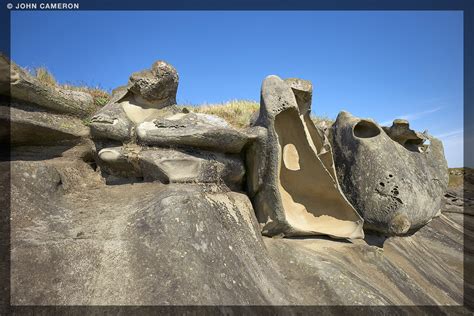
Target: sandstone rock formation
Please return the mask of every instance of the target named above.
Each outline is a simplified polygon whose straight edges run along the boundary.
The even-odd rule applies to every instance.
[[[215,185],[141,183],[107,186],[89,161],[75,151],[73,155],[30,161],[23,158],[0,164],[2,169],[11,167],[12,235],[12,304],[85,305],[228,304],[314,304],[379,304],[400,305],[459,304],[462,300],[462,231],[454,214],[441,215],[411,238],[395,238],[386,240],[383,248],[368,245],[363,241],[351,243],[321,239],[275,239],[262,237],[251,204],[245,194],[223,190]],[[7,180],[6,173],[2,172],[2,182]]]
[[[391,127],[381,127],[391,139],[397,142],[409,150],[417,152],[421,152],[425,151],[429,147],[423,143],[428,140],[428,136],[410,129],[408,121],[403,119],[395,119]]]
[[[87,93],[69,90],[46,84],[38,80],[22,69],[2,54],[0,60],[0,93],[3,97],[0,102],[0,140],[2,144],[8,143],[13,149],[31,146],[52,146],[63,151],[85,141],[90,135],[89,128],[83,124],[83,120],[91,111],[94,107],[92,96]],[[60,154],[54,150],[46,150],[51,157]]]
[[[145,148],[135,145],[126,145],[128,146],[103,148],[98,153],[98,157],[97,161],[102,170],[108,174],[123,178],[141,178],[146,182],[152,182],[157,181],[165,184],[174,183],[208,183],[225,184],[229,187],[237,190],[241,188],[245,170],[243,162],[238,155],[230,155],[193,149],[181,150],[149,147]]]
[[[215,116],[197,113],[179,113],[174,115],[141,123],[137,128],[137,138],[139,142],[150,145],[157,146],[165,146],[195,147],[219,152],[236,153],[240,153],[247,142],[249,138],[246,134],[231,127],[223,120]]]
[[[399,235],[415,230],[427,223],[440,212],[443,195],[446,189],[448,181],[447,165],[444,155],[442,143],[433,137],[415,132],[409,129],[408,122],[395,120],[392,127],[383,129],[372,120],[357,118],[346,112],[341,112],[332,128],[334,156],[341,185],[348,198],[365,220],[365,228],[389,234]],[[429,145],[423,145],[425,139],[430,141]]]
[[[82,120],[76,117],[57,114],[39,110],[30,104],[28,105],[23,102],[20,103],[14,100],[8,106],[7,102],[0,103],[0,138],[2,142],[7,142],[8,137],[12,145],[47,145],[65,143],[81,139],[89,136],[89,128],[83,124]]]
[[[92,96],[88,93],[60,88],[61,87],[47,85],[38,80],[27,73],[4,55],[0,55],[0,69],[3,69],[0,73],[0,90],[2,94],[9,92],[12,98],[26,102],[35,104],[40,107],[48,111],[58,113],[77,115],[81,117],[87,117],[95,108]]]
[[[222,183],[233,188],[241,188],[245,171],[242,160],[235,154],[240,154],[249,139],[248,135],[231,127],[225,120],[215,116],[196,113],[183,113],[175,106],[178,78],[176,70],[170,64],[160,61],[154,64],[151,69],[132,74],[127,86],[115,89],[112,97],[108,104],[90,119],[92,136],[95,140],[98,163],[104,173],[111,176],[148,181],[160,181],[164,183],[188,182],[203,183]],[[167,151],[162,148],[172,148]]]
[[[332,167],[331,155],[327,155],[328,143],[324,143],[323,135],[319,134],[309,118],[311,91],[310,84],[292,81],[288,84],[276,76],[268,76],[262,84],[260,114],[255,125],[266,128],[266,139],[255,142],[248,155],[249,173],[256,173],[260,176],[249,176],[249,186],[258,219],[263,226],[262,233],[271,236],[280,234],[285,236],[312,235],[323,234],[338,238],[360,238],[364,236],[362,229],[362,219],[347,200],[340,189]],[[326,158],[321,159],[320,155]]]
[[[59,110],[60,105],[44,106],[41,98],[24,100],[14,97],[11,104],[0,104],[1,142],[6,142],[10,131],[4,127],[12,125],[9,161],[0,161],[0,187],[10,191],[0,195],[0,205],[10,205],[10,216],[0,216],[0,223],[10,220],[11,236],[1,235],[0,245],[11,244],[11,266],[0,265],[0,270],[11,277],[11,303],[15,305],[364,305],[458,305],[463,303],[463,214],[448,210],[409,237],[382,237],[368,233],[362,241],[362,220],[340,190],[332,155],[333,150],[326,134],[312,124],[310,118],[312,86],[309,81],[269,77],[263,82],[261,108],[255,126],[242,130],[233,129],[223,120],[214,116],[181,112],[174,106],[178,75],[170,65],[157,62],[151,70],[132,75],[129,84],[114,91],[111,101],[89,121],[81,111],[70,110],[83,105],[75,99]],[[410,170],[395,170],[391,178],[427,174],[436,178],[435,165],[423,157],[441,160],[439,142],[424,134],[413,134],[399,124],[388,132],[382,143],[383,150],[405,151]],[[44,91],[39,86],[18,85],[17,97]],[[47,91],[49,100],[58,100],[70,92]],[[262,223],[264,235],[307,236],[312,238],[270,238],[262,235]],[[401,307],[395,311],[421,313],[416,307]],[[364,124],[355,131],[359,135],[371,136]],[[431,139],[431,146],[420,145],[415,137]],[[435,186],[428,183],[428,189],[435,195]],[[349,240],[334,240],[316,233]],[[338,126],[336,138],[345,130]],[[359,150],[372,154],[361,145]],[[289,312],[297,314],[299,306]],[[341,145],[335,143],[337,154]]]
[[[176,103],[176,95],[178,84],[178,75],[175,68],[163,61],[156,61],[150,70],[145,70],[132,74],[126,86],[115,89],[109,102],[97,113],[92,117],[90,126],[93,137],[97,139],[110,139],[124,142],[129,141],[135,137],[135,129],[138,124],[145,122],[150,122],[163,116],[176,114],[179,111],[174,106]]]
[[[365,240],[346,242],[322,238],[274,239],[262,235],[247,195],[237,192],[224,191],[215,185],[142,183],[118,185],[106,185],[91,163],[77,155],[66,155],[52,159],[37,158],[45,148],[36,148],[35,160],[26,160],[23,156],[9,163],[0,163],[2,184],[8,180],[6,169],[11,169],[11,304],[22,305],[223,305],[402,305],[400,313],[414,312],[414,305],[458,305],[463,303],[463,247],[462,214],[448,213],[436,218],[411,237],[396,237],[379,241],[377,236],[367,235]]]

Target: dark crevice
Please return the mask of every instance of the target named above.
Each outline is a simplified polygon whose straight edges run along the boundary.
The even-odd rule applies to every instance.
[[[365,120],[361,120],[354,126],[353,130],[354,136],[358,137],[359,138],[372,138],[377,136],[380,134],[380,130],[375,123]]]

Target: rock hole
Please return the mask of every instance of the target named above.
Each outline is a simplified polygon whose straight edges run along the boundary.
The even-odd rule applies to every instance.
[[[354,126],[353,130],[354,136],[358,137],[359,138],[371,138],[379,135],[380,133],[380,129],[372,122],[365,120],[361,120]]]
[[[386,185],[382,182],[378,183],[383,187]]]
[[[285,145],[283,149],[283,161],[287,169],[294,171],[300,170],[300,165],[299,160],[300,160],[298,152],[296,148],[293,144],[289,143],[289,144]]]
[[[391,174],[389,174],[389,177],[392,178],[394,176]]]
[[[423,140],[415,139],[407,139],[403,145],[407,150],[414,152],[423,152],[422,147],[423,149]]]

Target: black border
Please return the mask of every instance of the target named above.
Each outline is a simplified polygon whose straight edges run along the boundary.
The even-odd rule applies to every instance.
[[[285,10],[365,10],[370,11],[403,10],[456,10],[463,11],[464,21],[464,165],[474,166],[474,90],[474,0],[312,0],[294,0],[290,1],[276,0],[161,0],[154,1],[140,0],[127,1],[123,0],[68,0],[44,1],[32,0],[16,1],[0,0],[0,52],[10,57],[10,32],[11,10],[7,9],[7,3],[15,4],[20,2],[35,3],[79,3],[80,11],[95,10],[125,10],[129,11],[146,10]],[[131,314],[199,315],[203,314],[218,315],[239,315],[243,314],[270,315],[284,315],[289,314],[300,315],[316,313],[333,314],[366,315],[367,313],[404,315],[411,314],[465,314],[466,308],[474,312],[474,257],[467,245],[474,246],[474,235],[468,236],[467,231],[474,232],[473,221],[464,221],[464,306],[291,306],[10,306],[10,299],[10,192],[1,192],[8,202],[1,206],[0,253],[0,315],[17,314],[53,315],[58,314],[76,315]],[[0,144],[0,161],[8,160],[10,152],[9,144]]]

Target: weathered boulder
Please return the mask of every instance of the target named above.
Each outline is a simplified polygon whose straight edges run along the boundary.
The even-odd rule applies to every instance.
[[[177,71],[172,65],[160,60],[154,63],[151,69],[138,72],[132,74],[129,80],[128,90],[140,101],[149,105],[155,108],[161,108],[176,104],[176,97],[179,77]]]
[[[319,156],[323,149],[322,138],[314,130],[314,125],[309,126],[307,98],[301,98],[305,103],[300,104],[305,113],[300,113],[297,101],[291,87],[277,76],[269,76],[262,83],[260,115],[255,125],[266,128],[267,135],[253,143],[249,150],[248,158],[249,186],[257,217],[263,227],[262,231],[264,235],[282,235],[287,236],[324,234],[337,238],[362,238],[364,234],[362,228],[363,221],[341,191],[338,183]]]
[[[175,69],[170,65],[162,61],[155,62],[150,70],[145,70],[132,74],[127,85],[117,88],[112,92],[112,96],[108,103],[91,118],[91,128],[92,136],[96,139],[108,139],[125,142],[129,141],[134,138],[136,125],[145,122],[149,122],[155,119],[174,114],[180,111],[174,106],[176,103],[176,95],[178,83],[178,75]]]
[[[4,69],[10,67],[10,71],[4,72],[0,76],[0,91],[4,94],[9,92],[12,98],[35,104],[45,109],[58,113],[63,113],[75,115],[82,117],[88,116],[95,108],[93,97],[88,93],[70,90],[59,87],[46,84],[33,77],[3,55],[0,55],[0,68]],[[8,89],[8,84],[11,87]]]
[[[12,100],[9,108],[8,105],[0,105],[0,142],[7,142],[7,138],[9,137],[11,145],[15,146],[20,145],[58,145],[78,140],[89,136],[89,128],[85,126],[81,120],[75,117],[45,112],[39,110],[33,106],[29,106],[19,102]]]
[[[124,142],[130,140],[133,127],[132,123],[126,114],[123,108],[115,103],[109,103],[103,107],[100,111],[91,118],[90,122],[91,134],[94,139],[109,139]]]
[[[397,142],[409,150],[416,151],[423,151],[426,149],[426,145],[423,146],[423,143],[429,138],[423,134],[410,129],[408,120],[403,119],[395,119],[390,127],[383,126],[382,128],[390,138]]]
[[[395,120],[394,126],[387,130],[388,134],[372,120],[357,118],[346,112],[341,112],[332,127],[331,133],[337,172],[341,186],[347,197],[364,218],[365,228],[388,234],[403,234],[415,230],[429,222],[440,211],[443,195],[446,189],[448,181],[447,163],[444,157],[442,142],[428,135],[423,136],[407,129],[409,124]],[[429,146],[423,145],[421,140],[425,138],[431,142]]]
[[[98,153],[98,163],[102,170],[108,174],[120,177],[131,178],[141,178],[146,182],[150,182],[157,181],[165,184],[174,183],[208,183],[223,184],[232,189],[241,190],[245,169],[242,159],[237,155],[232,155],[205,151],[193,149],[191,150],[181,150],[149,147],[143,148],[140,146],[130,144],[120,147],[103,148]]]
[[[230,127],[226,121],[215,116],[198,113],[179,113],[174,115],[139,124],[137,128],[137,138],[138,142],[148,145],[170,147],[168,146],[192,147],[227,153],[240,153],[248,141],[250,137],[245,133]]]

